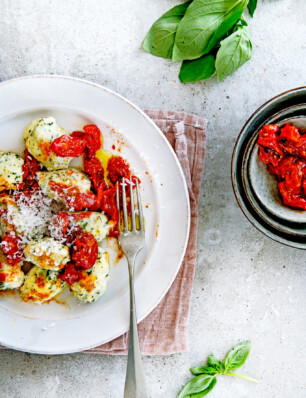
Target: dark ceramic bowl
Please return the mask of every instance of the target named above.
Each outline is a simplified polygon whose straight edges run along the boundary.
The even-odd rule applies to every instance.
[[[306,87],[301,87],[278,95],[260,107],[247,122],[239,134],[234,150],[232,160],[232,183],[237,200],[243,212],[253,225],[272,239],[295,248],[306,249],[306,211],[295,210],[283,205],[277,186],[276,178],[268,172],[267,168],[258,158],[257,140],[259,131],[263,125],[271,123],[282,125],[288,122],[297,126],[305,128],[306,122]]]

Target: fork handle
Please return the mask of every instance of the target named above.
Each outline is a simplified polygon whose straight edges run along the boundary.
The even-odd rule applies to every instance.
[[[137,323],[134,289],[134,271],[135,255],[134,257],[127,258],[128,262],[129,274],[130,298],[130,322],[129,337],[128,354],[126,376],[124,394],[124,398],[146,398],[148,397],[146,389],[145,380],[142,367],[141,354],[140,350]]]

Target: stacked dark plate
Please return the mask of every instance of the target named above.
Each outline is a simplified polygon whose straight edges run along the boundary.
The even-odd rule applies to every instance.
[[[238,137],[234,150],[232,160],[232,183],[237,200],[243,212],[253,225],[272,239],[295,248],[306,249],[306,211],[292,209],[284,205],[278,190],[276,176],[270,174],[266,166],[261,161],[258,156],[257,140],[260,129],[266,124],[277,124],[281,126],[287,123],[292,124],[301,129],[306,131],[306,87],[301,87],[283,93],[275,97],[260,107],[245,124]]]

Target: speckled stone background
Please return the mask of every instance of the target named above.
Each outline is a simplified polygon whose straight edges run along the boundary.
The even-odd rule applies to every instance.
[[[36,0],[1,0],[0,25],[0,80],[34,74],[65,74],[88,79],[115,90],[143,108],[159,108],[190,112],[206,117],[209,121],[207,157],[199,210],[200,215],[198,257],[190,321],[190,349],[188,353],[162,357],[144,357],[144,364],[151,398],[175,398],[183,384],[190,378],[189,367],[200,364],[212,351],[222,358],[228,349],[239,341],[245,339],[252,339],[252,352],[241,372],[260,379],[260,383],[256,384],[228,377],[220,378],[209,398],[304,398],[306,394],[306,336],[306,252],[282,246],[261,234],[244,217],[235,200],[231,186],[230,169],[231,155],[236,137],[244,123],[257,107],[277,93],[306,84],[306,24],[306,0],[258,0],[259,6],[253,21],[248,18],[253,42],[253,59],[219,85],[214,78],[206,82],[182,85],[177,78],[180,65],[148,55],[141,50],[142,39],[154,20],[180,1],[164,0]],[[57,356],[39,356],[5,350],[0,352],[0,398],[11,398],[122,397],[126,362],[124,357],[99,356],[84,354]]]

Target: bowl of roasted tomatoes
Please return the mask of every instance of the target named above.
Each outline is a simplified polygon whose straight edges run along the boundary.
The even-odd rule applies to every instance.
[[[234,149],[232,161],[232,181],[235,195],[239,205],[244,213],[254,226],[271,238],[284,244],[306,250],[306,87],[301,87],[281,94],[273,98],[261,106],[248,120],[239,135]]]

